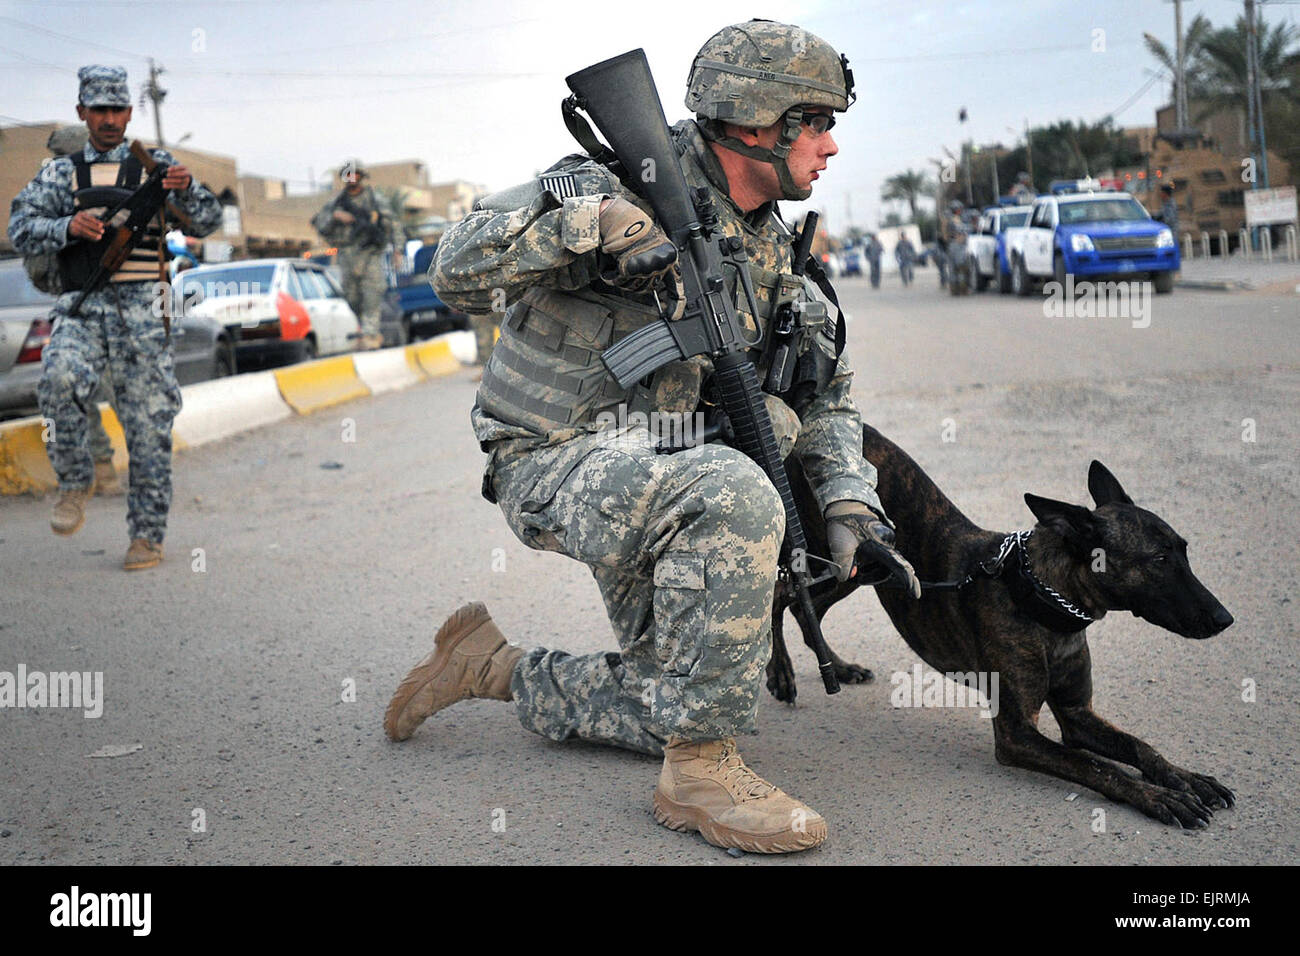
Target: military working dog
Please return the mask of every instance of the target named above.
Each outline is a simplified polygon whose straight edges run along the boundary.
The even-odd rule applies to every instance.
[[[1207,826],[1214,809],[1233,806],[1233,792],[1213,778],[1172,765],[1145,742],[1116,728],[1093,711],[1090,655],[1085,634],[1087,624],[1112,610],[1124,610],[1185,637],[1204,640],[1231,626],[1234,618],[1194,575],[1188,563],[1185,540],[1157,515],[1136,506],[1103,464],[1093,460],[1087,479],[1095,510],[1026,493],[1025,501],[1038,520],[1032,531],[1006,535],[978,528],[948,499],[912,458],[870,426],[864,426],[864,456],[878,468],[878,495],[897,532],[897,549],[911,562],[921,581],[948,583],[925,591],[920,601],[887,584],[876,587],[879,600],[905,641],[929,666],[942,673],[998,675],[999,699],[992,721],[998,763],[1044,772],[1078,783],[1173,826]],[[779,700],[794,702],[794,670],[784,643],[781,617],[791,598],[779,587],[773,617],[773,654],[768,667],[767,687]],[[794,461],[786,463],[806,521],[810,554],[829,553],[811,489]],[[832,579],[817,586],[813,603],[818,616],[872,578],[869,566],[843,584]],[[871,671],[834,657],[838,677],[848,684],[872,679]],[[1050,707],[1061,729],[1061,744],[1041,734],[1037,725],[1042,705]],[[1138,768],[1141,780],[1109,761]]]

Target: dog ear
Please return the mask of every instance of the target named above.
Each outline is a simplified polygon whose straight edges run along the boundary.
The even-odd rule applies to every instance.
[[[1079,544],[1092,543],[1095,538],[1095,525],[1092,512],[1084,507],[1026,493],[1023,498],[1033,514],[1047,527],[1059,534],[1068,542]]]
[[[1094,460],[1091,464],[1088,477],[1088,487],[1090,493],[1098,508],[1110,503],[1117,503],[1133,505],[1133,501],[1124,491],[1116,478],[1101,462]]]

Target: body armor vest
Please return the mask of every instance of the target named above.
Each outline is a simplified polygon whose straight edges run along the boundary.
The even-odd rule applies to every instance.
[[[127,198],[141,184],[143,169],[138,160],[131,156],[119,163],[89,163],[80,155],[71,157],[76,175],[76,187],[73,194],[75,210],[101,215]],[[74,241],[57,254],[63,291],[79,291],[94,272],[113,237],[107,234],[96,243],[83,240]],[[163,236],[155,220],[150,223],[140,241],[108,281],[113,282],[157,281],[159,275],[159,248]],[[170,252],[163,251],[164,261],[171,258]]]
[[[620,389],[599,359],[604,349],[660,317],[658,307],[625,297],[588,291],[564,292],[533,285],[507,311],[498,340],[484,371],[477,403],[492,418],[544,435],[555,430],[598,426],[603,413],[613,420],[626,420],[615,411],[622,405],[627,412],[691,414],[699,404],[704,357],[672,362],[628,390]],[[741,323],[757,344],[761,342],[768,318],[805,293],[802,278],[750,266],[760,314],[757,318],[740,309]],[[835,357],[817,348],[813,338],[823,328],[815,326],[804,329],[791,391],[817,391],[834,373]],[[759,344],[750,353],[762,375],[766,370]],[[824,307],[818,314],[824,322]],[[833,348],[834,331],[829,336]]]

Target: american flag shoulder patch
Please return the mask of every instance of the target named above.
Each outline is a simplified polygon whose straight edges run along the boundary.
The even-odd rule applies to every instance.
[[[579,195],[576,177],[571,173],[556,172],[539,175],[539,181],[543,189],[549,192],[559,200],[575,197]]]

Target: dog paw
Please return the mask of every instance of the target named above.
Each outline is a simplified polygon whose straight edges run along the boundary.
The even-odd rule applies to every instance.
[[[874,673],[868,668],[858,665],[845,662],[836,658],[833,662],[834,673],[841,684],[856,684],[874,681]]]
[[[1231,789],[1223,785],[1211,776],[1198,774],[1183,770],[1178,770],[1179,775],[1182,780],[1200,799],[1206,806],[1230,809],[1235,805],[1235,795]]]
[[[1185,792],[1147,784],[1132,803],[1145,814],[1169,825],[1189,829],[1203,828],[1209,825],[1213,812],[1194,792]]]
[[[770,661],[767,667],[767,673],[766,688],[778,701],[793,705],[797,696],[795,677],[792,668],[788,666],[780,666]]]

